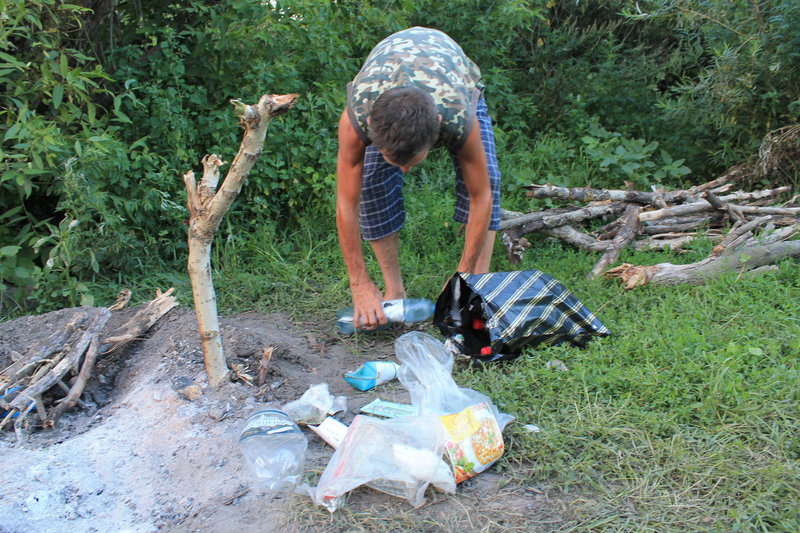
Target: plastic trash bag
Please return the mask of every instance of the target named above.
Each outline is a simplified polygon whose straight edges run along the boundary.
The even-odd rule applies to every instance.
[[[397,339],[395,347],[397,357],[401,362],[397,377],[410,392],[411,402],[422,416],[438,415],[447,437],[446,448],[457,484],[485,470],[501,457],[504,451],[502,432],[505,427],[515,417],[499,411],[488,396],[472,389],[459,387],[451,375],[453,356],[441,341],[427,334],[419,332],[410,332]]]
[[[357,415],[353,420],[342,443],[336,449],[320,479],[317,487],[302,487],[316,503],[325,506],[331,513],[344,505],[345,494],[359,486],[365,485],[408,500],[416,508],[424,503],[424,492],[431,483],[442,491],[451,493],[455,491],[455,482],[450,467],[442,458],[445,451],[446,438],[437,416],[417,417],[406,417],[384,420],[364,415]]]
[[[611,333],[580,300],[557,280],[539,270],[527,270],[482,274],[456,273],[437,300],[433,321],[445,337],[457,339],[461,353],[482,361],[513,359],[519,355],[523,347],[566,342],[582,346],[595,336],[607,336]]]
[[[401,364],[398,370],[398,378],[410,393],[412,405],[416,407],[420,415],[435,414],[442,416],[459,412],[470,406],[480,403],[485,403],[491,407],[497,418],[501,431],[514,417],[498,411],[489,397],[472,389],[459,387],[451,375],[453,364],[453,356],[438,339],[428,334],[420,332],[411,332],[403,335],[395,341],[395,349],[397,357]]]
[[[346,410],[347,404],[347,398],[344,396],[335,397],[329,392],[327,383],[311,385],[308,390],[297,400],[288,403],[282,407],[282,411],[299,423],[308,424],[319,424],[330,414],[334,414],[340,411]]]

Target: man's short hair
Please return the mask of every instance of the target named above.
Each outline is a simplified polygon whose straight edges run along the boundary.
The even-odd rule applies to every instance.
[[[372,106],[368,128],[368,134],[374,145],[388,156],[394,164],[403,165],[410,161],[416,154],[433,147],[439,136],[439,115],[432,97],[421,89],[409,86],[392,88],[380,95]]]

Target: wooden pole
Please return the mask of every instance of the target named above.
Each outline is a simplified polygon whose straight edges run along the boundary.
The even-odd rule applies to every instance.
[[[284,113],[293,107],[299,94],[282,95],[263,95],[257,104],[246,105],[236,99],[230,102],[235,106],[245,133],[238,152],[219,190],[217,186],[219,179],[219,167],[224,164],[220,157],[212,154],[203,158],[204,174],[199,187],[191,170],[183,176],[187,191],[187,202],[190,213],[188,238],[189,250],[188,266],[204,358],[204,362],[210,385],[215,388],[228,379],[230,373],[223,351],[210,260],[211,247],[214,235],[224,215],[238,195],[249,172],[262,151],[268,125],[273,117]]]

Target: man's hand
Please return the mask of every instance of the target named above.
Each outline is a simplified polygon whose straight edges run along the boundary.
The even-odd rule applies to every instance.
[[[356,329],[374,329],[381,325],[387,324],[387,319],[383,311],[383,297],[381,292],[371,281],[355,285],[351,285],[351,289],[353,297],[353,324]]]

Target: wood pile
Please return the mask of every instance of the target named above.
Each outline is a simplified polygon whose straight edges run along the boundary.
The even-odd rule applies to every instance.
[[[583,204],[523,213],[503,211],[501,224],[502,240],[512,263],[517,265],[530,244],[524,236],[534,232],[558,239],[584,250],[603,254],[587,277],[592,278],[602,275],[622,277],[627,289],[647,283],[699,283],[722,272],[734,270],[743,273],[760,272],[786,257],[800,257],[800,241],[788,240],[800,231],[800,207],[797,195],[787,200],[792,191],[789,186],[753,191],[733,190],[733,184],[747,171],[745,167],[735,167],[713,181],[686,190],[670,191],[655,188],[650,191],[636,191],[629,185],[626,190],[571,188],[533,184],[524,187],[530,197]],[[691,265],[664,264],[642,267],[627,264],[608,270],[625,248],[630,246],[637,250],[664,249],[679,251],[691,241],[700,237],[719,243],[708,258]],[[586,230],[593,223],[596,229]]]
[[[30,347],[25,354],[12,353],[13,364],[0,371],[0,429],[4,429],[12,423],[18,439],[24,439],[25,432],[31,425],[30,413],[35,412],[42,427],[51,428],[66,411],[77,405],[84,405],[80,398],[96,363],[99,358],[139,338],[162,316],[177,305],[172,288],[164,293],[158,290],[156,298],[145,305],[127,322],[110,332],[105,332],[104,327],[114,311],[122,309],[130,298],[130,292],[126,290],[121,292],[116,303],[108,308],[81,307],[76,309],[66,325]]]

